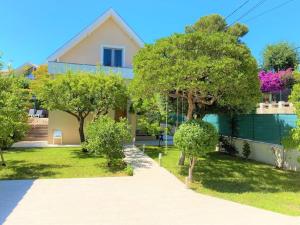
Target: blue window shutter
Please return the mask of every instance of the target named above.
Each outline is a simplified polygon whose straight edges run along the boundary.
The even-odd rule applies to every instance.
[[[104,48],[103,55],[103,65],[106,66],[112,66],[112,49],[110,49]]]
[[[114,66],[117,67],[122,67],[122,59],[123,53],[121,49],[115,49],[114,54]]]

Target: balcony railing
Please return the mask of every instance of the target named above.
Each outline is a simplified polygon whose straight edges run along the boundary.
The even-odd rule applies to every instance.
[[[123,78],[128,79],[133,79],[133,72],[132,68],[116,67],[99,66],[86,64],[65,63],[62,62],[48,62],[48,70],[50,74],[62,74],[67,72],[68,71],[81,71],[92,72],[103,71],[109,73],[107,72],[112,72],[120,74]]]

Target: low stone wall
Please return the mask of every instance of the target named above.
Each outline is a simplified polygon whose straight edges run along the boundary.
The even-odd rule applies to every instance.
[[[245,141],[249,143],[251,149],[251,153],[249,158],[259,162],[261,162],[272,165],[276,166],[277,163],[276,158],[272,150],[275,147],[277,150],[277,156],[280,158],[282,155],[282,146],[273,144],[255,141],[242,139],[238,138],[234,138],[234,143],[236,147],[239,152],[239,156],[242,156],[243,146]],[[285,151],[287,152],[286,157],[286,163],[285,167],[289,170],[299,171],[300,169],[300,164],[297,159],[300,157],[300,151],[294,150],[290,150],[292,151]]]

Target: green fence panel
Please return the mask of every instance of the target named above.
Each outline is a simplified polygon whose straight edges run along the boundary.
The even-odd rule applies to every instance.
[[[213,124],[218,130],[219,134],[227,136],[232,135],[239,138],[247,139],[264,142],[275,144],[280,144],[283,137],[289,134],[290,130],[296,127],[296,123],[297,117],[293,114],[255,114],[239,115],[232,118],[228,116],[224,115],[218,115],[212,114],[204,116],[204,120]]]

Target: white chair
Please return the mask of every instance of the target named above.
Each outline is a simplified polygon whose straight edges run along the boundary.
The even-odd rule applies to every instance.
[[[62,131],[58,129],[56,129],[55,131],[54,129],[53,136],[53,144],[55,144],[55,140],[60,140],[61,146],[63,144],[63,140],[62,142],[63,138]]]

